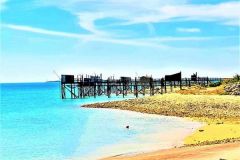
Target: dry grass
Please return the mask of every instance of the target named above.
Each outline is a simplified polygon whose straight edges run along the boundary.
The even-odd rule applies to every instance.
[[[224,85],[220,85],[222,86],[215,87],[211,87],[205,88],[207,87],[196,86],[189,88],[181,90],[176,91],[176,93],[185,94],[201,95],[222,95],[226,94],[224,90]]]

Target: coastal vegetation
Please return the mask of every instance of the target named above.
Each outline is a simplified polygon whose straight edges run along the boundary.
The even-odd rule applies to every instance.
[[[224,88],[226,93],[232,95],[240,95],[240,75],[236,74],[238,75],[236,75],[231,79],[227,79],[229,80],[224,81]]]

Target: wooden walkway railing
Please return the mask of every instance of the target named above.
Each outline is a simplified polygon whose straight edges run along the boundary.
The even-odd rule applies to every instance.
[[[171,80],[171,76],[159,79],[154,79],[151,77],[136,77],[133,79],[129,77],[122,77],[119,79],[108,78],[110,79],[103,80],[101,75],[99,76],[77,76],[76,78],[72,75],[61,75],[61,95],[62,99],[72,98],[71,99],[90,97],[91,96],[93,97],[105,95],[109,97],[113,94],[117,95],[115,96],[121,95],[124,97],[129,94],[133,94],[137,98],[140,94],[143,95],[149,94],[150,95],[161,94],[166,93],[174,90],[172,89],[178,87],[182,90],[182,87],[190,87],[194,85],[198,85],[207,86],[211,83],[220,82],[224,79],[222,78],[218,78],[198,77],[194,79],[192,78],[179,78],[173,77],[177,74],[174,74]]]

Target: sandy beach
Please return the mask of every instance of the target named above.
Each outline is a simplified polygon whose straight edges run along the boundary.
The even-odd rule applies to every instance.
[[[173,93],[135,99],[121,101],[100,103],[84,105],[83,107],[98,108],[109,108],[135,111],[144,113],[182,117],[194,121],[203,122],[205,125],[186,137],[184,140],[184,147],[164,150],[134,155],[124,155],[111,157],[108,159],[171,159],[176,160],[185,159],[183,160],[194,159],[200,160],[207,159],[220,159],[223,155],[222,159],[238,159],[240,151],[240,96],[220,95],[213,94],[215,91],[210,90],[210,94],[205,95],[206,91],[202,94],[194,95],[184,91],[186,93]]]
[[[150,160],[148,159],[155,160],[206,160],[239,160],[240,158],[240,142],[234,142],[236,143],[219,144],[203,146],[187,147],[169,149],[148,153],[136,155],[129,156],[125,155],[117,156],[104,159],[106,160]]]
[[[90,152],[86,155],[76,156],[71,157],[71,160],[94,160],[112,156],[123,154],[131,155],[134,154],[145,153],[165,149],[173,148],[182,146],[184,142],[184,138],[190,134],[203,125],[203,124],[198,122],[192,121],[178,117],[168,116],[164,116],[152,114],[148,114],[130,111],[111,109],[106,109],[100,108],[92,109],[88,108],[87,110],[96,110],[102,113],[107,113],[111,115],[118,115],[115,120],[117,121],[116,125],[122,128],[120,132],[124,132],[128,134],[135,133],[134,137],[122,139],[116,143],[107,145],[103,145],[97,149]],[[125,126],[127,124],[131,127],[126,130]],[[106,130],[108,128],[104,127]]]

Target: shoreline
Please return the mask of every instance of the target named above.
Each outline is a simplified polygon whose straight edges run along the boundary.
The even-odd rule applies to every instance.
[[[101,147],[94,151],[90,154],[83,157],[72,157],[71,160],[76,160],[87,159],[91,160],[100,159],[111,156],[120,155],[134,155],[156,151],[164,149],[168,149],[176,147],[182,147],[184,144],[184,138],[189,135],[193,133],[195,129],[197,129],[204,124],[187,119],[180,117],[167,116],[161,115],[142,113],[131,111],[112,109],[98,108],[94,109],[105,111],[115,112],[116,113],[125,115],[129,115],[129,118],[126,118],[125,122],[120,124],[124,129],[125,127],[124,123],[130,125],[129,132],[140,132],[133,137],[129,139],[122,140],[116,143],[108,145]],[[134,121],[139,118],[148,123],[145,124],[151,124],[151,126],[143,126],[143,124],[138,122],[136,124]],[[153,124],[152,121],[156,121]],[[129,131],[126,129],[127,133]],[[177,135],[174,133],[178,133]]]
[[[240,97],[235,96],[217,95],[184,95],[173,93],[170,94],[160,95],[149,97],[119,101],[101,103],[89,104],[82,106],[88,108],[107,108],[123,110],[134,111],[144,113],[160,115],[181,117],[185,119],[201,122],[205,122],[205,125],[198,129],[193,133],[185,138],[184,143],[184,147],[190,147],[190,148],[198,146],[200,147],[204,146],[220,144],[223,145],[230,143],[240,143],[240,117],[239,113],[240,109]],[[140,153],[132,157],[137,157]],[[143,153],[146,155],[149,153]]]
[[[162,160],[160,159],[167,160],[193,160],[191,159],[198,160],[239,160],[240,154],[240,142],[235,142],[233,143],[219,144],[200,146],[189,147],[185,147],[166,149],[160,150],[147,153],[142,153],[134,155],[126,155],[128,154],[117,155],[110,157],[102,159],[103,160],[147,160],[151,159]]]

